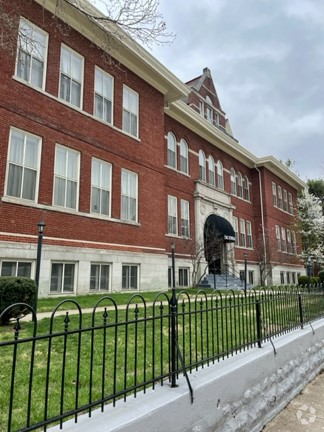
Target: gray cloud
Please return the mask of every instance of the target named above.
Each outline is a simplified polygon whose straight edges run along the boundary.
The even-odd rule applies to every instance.
[[[185,82],[201,74],[203,67],[208,66],[211,70],[222,107],[228,116],[235,136],[240,143],[258,156],[271,155],[284,161],[289,158],[296,161],[296,169],[303,179],[324,177],[324,99],[324,3],[317,0],[235,0],[231,2],[223,0],[202,0],[198,1],[161,0],[160,5],[169,29],[178,34],[174,44],[169,47],[155,48],[153,53],[173,72]]]

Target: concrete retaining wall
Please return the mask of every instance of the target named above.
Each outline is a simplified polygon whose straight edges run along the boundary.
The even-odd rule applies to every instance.
[[[86,415],[80,417],[77,425],[72,421],[66,422],[62,431],[75,432],[163,432],[167,431],[178,432],[188,431],[197,432],[230,432],[234,431],[247,432],[258,432],[272,418],[314,378],[324,367],[324,319],[313,324],[314,334],[309,324],[302,329],[273,340],[278,354],[275,356],[271,344],[267,343],[260,349],[254,348],[188,375],[194,391],[194,402],[191,404],[188,388],[184,377],[179,378],[177,388],[170,388],[168,384],[149,391],[145,394],[138,394],[136,398],[130,397],[126,403],[120,401],[114,409],[108,405],[104,413],[94,411],[90,420]],[[50,432],[59,431],[58,427],[50,428]]]

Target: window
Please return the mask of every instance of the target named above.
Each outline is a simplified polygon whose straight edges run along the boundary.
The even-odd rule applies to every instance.
[[[282,247],[282,251],[285,252],[287,252],[287,247],[286,236],[286,232],[285,228],[282,227],[281,230]]]
[[[205,182],[206,180],[206,159],[205,154],[201,149],[199,152],[199,178],[200,180]]]
[[[249,180],[247,176],[245,176],[244,179],[244,192],[243,190],[244,194],[244,199],[248,201],[250,201],[250,193],[249,184]]]
[[[235,170],[232,168],[231,167],[230,173],[231,189],[231,193],[232,195],[236,195],[237,193],[236,181],[236,177]]]
[[[31,263],[29,262],[15,261],[3,261],[0,263],[1,265],[1,270],[0,275],[3,276],[9,276],[18,277],[16,276],[31,278]]]
[[[77,209],[78,202],[79,162],[79,153],[73,150],[68,149],[57,144],[55,155],[54,178],[54,205],[60,206],[73,209]]]
[[[125,290],[137,290],[138,288],[138,265],[123,265],[122,268],[122,289]]]
[[[242,176],[240,172],[238,172],[237,177],[237,195],[239,198],[243,198],[243,191],[242,180]]]
[[[168,233],[173,235],[177,235],[178,231],[177,226],[177,198],[169,195],[168,198]]]
[[[291,231],[287,229],[287,249],[288,253],[292,253],[292,249],[291,236]]]
[[[247,243],[247,247],[249,248],[253,248],[252,233],[252,225],[250,221],[246,221],[246,225]]]
[[[190,232],[189,213],[189,202],[185,200],[181,200],[181,236],[184,237],[189,238],[190,236]]]
[[[251,285],[255,284],[254,283],[254,272],[253,270],[249,270],[248,273],[248,283]]]
[[[281,237],[280,228],[277,224],[275,227],[276,231],[276,237],[277,251],[281,251]]]
[[[235,234],[235,245],[238,246],[239,246],[239,235],[238,222],[238,218],[234,216],[233,219],[233,226]]]
[[[218,161],[217,164],[217,184],[218,188],[224,190],[224,178],[223,169],[223,165],[221,161]]]
[[[33,201],[36,201],[37,197],[39,177],[41,139],[38,137],[16,129],[11,129],[10,134],[7,173],[6,195]]]
[[[206,101],[209,106],[207,104],[206,111],[206,119],[211,123],[213,123],[213,109],[211,108],[212,104],[212,102],[209,96],[207,94],[206,99]]]
[[[292,195],[291,193],[288,193],[288,197],[289,209],[289,213],[293,215],[294,213],[294,209]]]
[[[214,160],[212,156],[209,156],[208,161],[208,176],[209,184],[213,186],[215,186],[215,165]]]
[[[283,190],[283,210],[287,212],[288,212],[288,198],[287,191],[285,190]]]
[[[288,270],[286,273],[287,284],[290,285],[291,282],[290,273]]]
[[[278,206],[281,210],[283,207],[282,193],[282,189],[279,185],[278,188]]]
[[[63,292],[69,292],[69,293],[74,291],[75,263],[52,263],[51,276],[50,292],[62,293]]]
[[[100,214],[110,216],[110,212],[111,204],[110,206],[111,196],[111,164],[96,159],[92,159],[91,186],[91,212]]]
[[[94,115],[100,119],[108,123],[112,124],[112,118],[113,84],[113,77],[108,74],[97,67],[95,69],[95,76],[94,109]]]
[[[204,118],[204,103],[203,101],[199,101],[199,110],[200,116],[201,114]]]
[[[169,131],[167,138],[168,149],[167,158],[167,165],[171,167],[176,169],[177,168],[176,159],[177,161],[176,144],[176,139],[174,135],[170,132]]]
[[[285,282],[284,273],[282,270],[280,273],[280,283],[283,285]]]
[[[297,249],[296,234],[294,231],[291,231],[292,241],[292,252],[295,254],[297,254]]]
[[[62,46],[61,49],[60,80],[60,98],[73,105],[81,109],[82,99],[83,73],[83,65],[84,59],[78,54],[66,46]]]
[[[180,142],[180,171],[186,174],[188,174],[188,146],[185,140],[181,139]]]
[[[128,133],[138,138],[138,120],[139,100],[138,93],[132,90],[128,87],[124,85],[123,90],[123,130]]]
[[[138,176],[136,173],[122,169],[121,199],[121,219],[129,221],[136,222],[137,220],[137,206],[138,184]]]
[[[109,281],[110,269],[110,265],[104,264],[91,264],[90,279],[90,290],[93,291],[108,291],[109,289]]]
[[[184,287],[188,287],[189,285],[189,269],[187,268],[179,268],[179,286]]]
[[[245,220],[241,219],[240,220],[240,246],[245,247],[246,247],[246,242],[245,225]]]
[[[296,282],[296,273],[294,272],[292,272],[292,282],[295,286]]]
[[[16,69],[16,76],[33,85],[42,89],[44,88],[45,80],[45,74],[47,50],[48,39],[48,35],[38,27],[21,17],[19,25],[18,44],[18,51]]]
[[[277,206],[277,188],[275,183],[273,181],[272,183],[272,188],[273,204],[276,208]]]

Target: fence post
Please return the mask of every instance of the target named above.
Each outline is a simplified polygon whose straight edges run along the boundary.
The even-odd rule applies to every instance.
[[[304,320],[303,319],[303,315],[302,298],[301,293],[298,294],[298,299],[299,311],[300,319],[301,329],[303,329]]]
[[[173,242],[171,245],[172,271],[172,295],[170,301],[171,326],[171,387],[177,387],[176,381],[177,359],[177,338],[176,327],[177,307],[177,303],[175,285],[175,256],[174,252],[175,246]]]
[[[257,335],[258,347],[260,348],[262,347],[261,343],[262,335],[262,329],[261,310],[261,304],[260,300],[256,300],[256,317],[257,331]]]

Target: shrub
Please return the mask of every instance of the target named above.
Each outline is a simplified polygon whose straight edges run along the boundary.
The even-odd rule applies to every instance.
[[[320,280],[320,282],[322,282],[323,284],[324,280],[324,270],[322,270],[318,272],[318,276]]]
[[[298,277],[298,284],[301,285],[309,285],[307,284],[311,283],[311,278],[305,275],[302,275]]]
[[[36,285],[34,281],[28,278],[20,277],[0,277],[0,314],[9,306],[21,302],[26,303],[33,307],[35,306],[36,296]],[[9,310],[0,320],[0,324],[7,325],[11,319],[28,314],[29,309],[23,306],[18,306]]]

